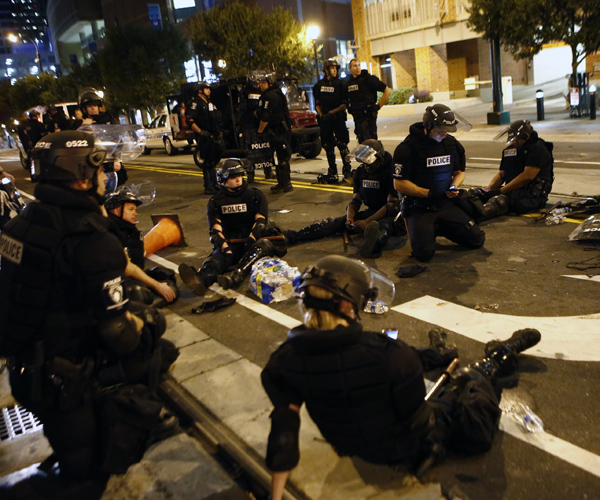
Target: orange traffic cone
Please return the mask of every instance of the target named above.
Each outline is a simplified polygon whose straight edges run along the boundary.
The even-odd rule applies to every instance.
[[[187,246],[182,227],[177,214],[164,214],[162,215],[152,215],[152,221],[156,224],[144,237],[144,246],[146,257],[165,247],[170,245]]]

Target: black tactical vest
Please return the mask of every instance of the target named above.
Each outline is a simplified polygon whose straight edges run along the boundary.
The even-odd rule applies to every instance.
[[[214,196],[212,200],[214,204],[216,215],[221,221],[224,236],[228,239],[239,238],[247,238],[255,222],[255,217],[259,210],[258,190],[252,188],[244,190],[241,194],[220,192]]]

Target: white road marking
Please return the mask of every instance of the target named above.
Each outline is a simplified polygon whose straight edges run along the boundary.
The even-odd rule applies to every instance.
[[[567,160],[561,160],[555,159],[554,162],[555,164],[560,163],[568,164],[585,165],[593,165],[595,166],[600,165],[600,162],[592,161]],[[491,158],[473,157],[469,157],[468,160],[489,161],[494,161],[497,163],[501,162],[499,158]]]
[[[600,282],[600,275],[589,276],[587,275],[560,275],[563,277],[578,279],[582,280]]]
[[[577,361],[600,361],[600,341],[599,324],[600,314],[580,316],[545,317],[534,317],[507,315],[478,311],[429,296],[425,296],[391,308],[393,310],[436,325],[484,343],[490,340],[508,338],[514,331],[524,328],[537,328],[542,334],[542,339],[539,344],[528,350],[528,354],[551,359],[563,359]]]

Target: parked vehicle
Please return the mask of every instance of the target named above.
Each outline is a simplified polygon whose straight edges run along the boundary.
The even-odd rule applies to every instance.
[[[193,135],[181,130],[178,113],[176,109],[175,112],[167,113],[163,113],[156,116],[146,128],[146,145],[144,150],[144,154],[150,154],[153,149],[164,149],[170,157],[177,154],[179,150],[190,151],[194,143],[194,139]]]

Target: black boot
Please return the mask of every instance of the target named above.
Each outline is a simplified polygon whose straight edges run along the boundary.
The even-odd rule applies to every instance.
[[[366,227],[363,234],[363,243],[359,249],[359,253],[361,257],[366,258],[371,257],[377,244],[380,229],[378,221],[371,221]]]
[[[327,175],[331,178],[337,179],[338,174],[336,160],[335,151],[332,147],[332,149],[326,149],[326,155],[328,163],[328,170]]]
[[[293,245],[301,242],[317,240],[335,234],[336,230],[335,223],[336,219],[332,218],[329,218],[305,227],[298,231],[289,230],[284,232],[289,244]]]
[[[266,256],[272,256],[274,253],[273,243],[269,240],[265,239],[259,239],[246,254],[244,254],[233,271],[220,275],[217,278],[219,285],[224,289],[237,288],[251,272],[252,266],[258,260]]]
[[[266,179],[270,179],[274,178],[272,170],[272,167],[264,167],[264,178]]]
[[[219,185],[217,180],[216,169],[216,165],[212,165],[209,169],[210,179],[211,184],[216,193],[217,192],[219,191]]]
[[[349,154],[349,150],[345,144],[344,147],[340,149],[340,154],[342,161],[342,172],[344,179],[348,179],[352,178],[351,168],[351,164],[346,159]]]
[[[285,193],[290,192],[294,189],[291,183],[291,168],[290,163],[286,161],[280,166],[281,174],[281,183],[283,187],[283,192]]]
[[[179,265],[178,270],[182,281],[188,285],[197,296],[202,296],[206,293],[207,287],[205,282],[201,279],[196,271],[193,267],[183,263]]]
[[[275,176],[277,181],[276,185],[271,187],[270,189],[272,193],[278,194],[283,192],[282,173],[282,169],[280,165],[275,166]]]
[[[217,193],[217,189],[214,188],[212,182],[210,171],[210,167],[206,166],[206,162],[202,168],[204,183],[204,194],[212,195]]]
[[[436,350],[440,355],[443,366],[447,366],[450,362],[458,356],[458,352],[456,346],[453,344],[448,344],[447,332],[440,329],[431,329],[428,334],[430,341],[430,347]]]

